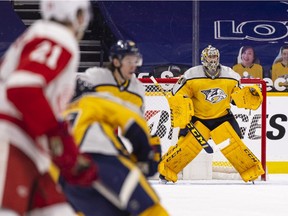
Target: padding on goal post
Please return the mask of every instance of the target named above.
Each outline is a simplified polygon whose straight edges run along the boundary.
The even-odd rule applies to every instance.
[[[251,85],[256,84],[262,89],[263,99],[262,105],[255,111],[240,109],[232,105],[231,109],[235,117],[239,124],[243,137],[243,141],[260,160],[263,166],[264,170],[266,170],[266,103],[266,82],[260,79],[241,79],[241,84],[246,85]],[[155,133],[160,137],[163,153],[167,152],[169,147],[176,144],[179,128],[171,128],[170,111],[169,105],[163,93],[152,81],[150,78],[141,78],[140,80],[143,84],[145,88],[145,117],[148,123],[151,133]],[[214,147],[214,153],[209,155],[202,151],[200,153],[192,162],[185,167],[183,171],[178,177],[179,179],[190,180],[192,179],[203,180],[215,179],[240,180],[240,176],[228,161],[222,154],[219,148],[222,144],[220,146],[216,146],[210,138],[209,142]],[[171,91],[178,78],[156,78],[157,81],[166,94],[171,94]],[[261,180],[266,180],[267,173],[261,176]]]

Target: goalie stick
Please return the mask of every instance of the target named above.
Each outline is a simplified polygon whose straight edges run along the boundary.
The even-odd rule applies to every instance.
[[[190,133],[195,137],[198,142],[208,154],[212,154],[213,153],[213,149],[209,143],[207,142],[203,136],[194,125],[190,122],[187,125],[187,127]],[[168,97],[164,90],[161,86],[153,76],[150,77],[150,78],[157,87],[166,98]]]

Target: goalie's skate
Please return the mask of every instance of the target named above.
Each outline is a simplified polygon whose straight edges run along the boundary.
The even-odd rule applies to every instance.
[[[168,183],[168,179],[167,181],[164,176],[160,174],[159,177],[159,183],[162,184],[167,184]]]

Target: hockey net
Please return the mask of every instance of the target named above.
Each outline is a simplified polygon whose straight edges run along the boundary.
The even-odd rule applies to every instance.
[[[241,83],[243,86],[256,84],[262,89],[263,99],[262,105],[255,111],[237,108],[236,106],[231,106],[231,110],[239,124],[243,137],[243,141],[256,156],[261,160],[264,170],[266,170],[266,82],[260,79],[241,79]],[[145,87],[145,116],[152,134],[156,133],[160,137],[163,153],[167,152],[169,147],[176,144],[178,139],[178,134],[179,128],[171,128],[170,111],[168,103],[162,91],[154,84],[150,78],[143,78],[139,79]],[[217,179],[238,180],[242,179],[238,173],[223,155],[217,145],[215,145],[211,139],[208,142],[213,146],[214,152],[213,154],[208,154],[204,151],[201,151],[199,155],[189,164],[184,169],[178,176],[179,179],[188,180],[202,180]],[[174,85],[178,80],[177,78],[158,78],[157,81],[166,94],[171,94],[171,91]],[[261,180],[266,180],[266,174],[261,176]]]

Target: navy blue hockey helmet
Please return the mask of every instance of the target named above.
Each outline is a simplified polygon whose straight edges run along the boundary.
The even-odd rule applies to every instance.
[[[137,48],[136,43],[130,40],[119,40],[118,42],[111,47],[109,58],[111,62],[113,58],[117,58],[117,59],[121,60],[127,55],[133,55],[138,57],[138,62],[137,66],[141,66],[142,64],[142,56],[139,51],[138,46]]]

